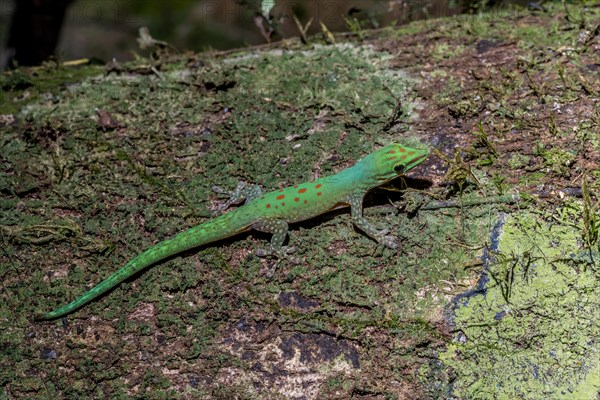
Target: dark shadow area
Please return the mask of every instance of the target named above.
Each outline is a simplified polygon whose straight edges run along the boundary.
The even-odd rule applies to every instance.
[[[38,65],[53,56],[57,45],[67,9],[74,0],[18,0],[12,19],[7,43],[6,58],[4,67],[13,68],[17,66],[29,66]]]

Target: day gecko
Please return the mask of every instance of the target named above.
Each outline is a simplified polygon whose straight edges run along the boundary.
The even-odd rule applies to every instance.
[[[380,149],[363,158],[354,165],[334,175],[263,194],[258,186],[247,187],[241,184],[233,191],[223,209],[245,200],[245,205],[158,243],[130,260],[121,268],[74,301],[51,312],[36,317],[37,320],[46,320],[61,317],[81,307],[143,269],[181,252],[223,239],[251,229],[272,234],[270,249],[260,252],[260,255],[273,255],[280,259],[285,257],[289,251],[283,244],[288,234],[288,224],[309,219],[334,209],[350,206],[352,221],[358,228],[380,244],[393,249],[397,247],[395,239],[387,235],[388,231],[375,229],[363,216],[362,209],[363,198],[368,191],[385,183],[408,171],[426,159],[429,154],[426,150],[411,148],[396,144],[391,144]],[[218,186],[212,190],[224,193]]]

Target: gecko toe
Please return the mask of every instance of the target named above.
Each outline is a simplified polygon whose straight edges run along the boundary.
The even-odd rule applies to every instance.
[[[397,249],[398,247],[395,237],[391,236],[383,236],[379,241],[379,243],[391,249]]]
[[[273,254],[272,250],[268,249],[258,249],[255,251],[255,255],[258,257],[267,257]]]

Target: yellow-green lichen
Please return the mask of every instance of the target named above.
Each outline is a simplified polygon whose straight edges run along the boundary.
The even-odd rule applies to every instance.
[[[600,289],[598,260],[578,256],[589,252],[581,246],[581,204],[573,203],[553,213],[523,212],[507,217],[488,271],[484,290],[458,299],[455,314],[455,339],[439,357],[456,376],[453,386],[453,395],[462,399],[588,399],[600,390],[599,360],[600,306],[597,293]]]

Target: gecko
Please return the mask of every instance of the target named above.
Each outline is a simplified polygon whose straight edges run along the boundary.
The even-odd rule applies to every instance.
[[[427,150],[407,147],[399,144],[391,144],[371,153],[354,164],[336,174],[263,194],[259,186],[255,185],[247,186],[241,181],[233,192],[228,192],[218,187],[212,187],[215,192],[228,194],[230,198],[219,209],[224,210],[235,204],[245,202],[245,204],[204,223],[198,225],[154,245],[130,260],[122,267],[75,300],[53,311],[35,317],[36,320],[49,320],[61,317],[76,310],[110,290],[138,272],[165,259],[194,248],[224,239],[252,229],[272,234],[269,249],[257,251],[257,255],[264,256],[272,255],[279,260],[287,256],[291,248],[283,245],[288,235],[288,224],[303,221],[341,207],[350,207],[352,221],[356,227],[381,245],[393,249],[398,248],[395,239],[387,229],[378,229],[369,223],[363,216],[362,205],[364,196],[369,190],[378,187],[410,170],[425,160],[429,154]]]

